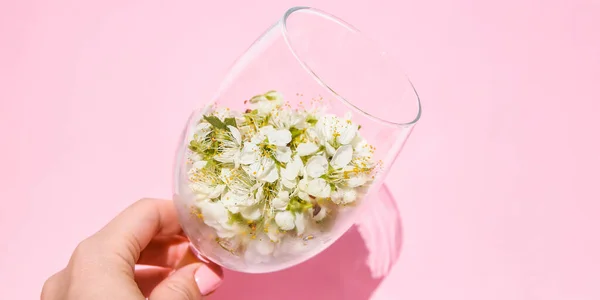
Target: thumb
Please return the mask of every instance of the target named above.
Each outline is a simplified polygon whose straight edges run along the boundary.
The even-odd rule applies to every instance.
[[[221,284],[221,277],[212,270],[205,263],[195,263],[183,267],[177,270],[154,288],[148,299],[151,300],[197,300],[202,298],[202,296],[209,294],[215,290]]]

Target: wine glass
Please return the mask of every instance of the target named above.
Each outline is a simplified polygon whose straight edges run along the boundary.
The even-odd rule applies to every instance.
[[[324,250],[341,236],[352,226],[366,201],[379,201],[374,197],[421,114],[420,100],[412,84],[395,61],[375,43],[348,23],[328,13],[310,7],[295,7],[286,11],[282,18],[263,33],[235,62],[212,99],[192,113],[182,136],[175,163],[174,198],[183,230],[189,238],[192,249],[196,255],[232,270],[249,273],[273,272],[299,264]],[[326,128],[328,120],[345,120],[355,128],[351,136],[368,142],[367,146],[373,162],[373,172],[369,174],[368,183],[349,194],[343,194],[355,173],[346,172],[343,178],[327,186],[328,194],[318,199],[312,195],[302,197],[301,181],[302,175],[298,175],[289,190],[283,186],[281,180],[262,182],[260,178],[251,176],[250,167],[231,160],[214,160],[222,174],[224,169],[246,177],[242,181],[253,187],[259,186],[267,192],[278,189],[287,190],[288,200],[296,195],[301,214],[296,211],[292,230],[281,225],[270,213],[276,214],[274,201],[280,200],[277,191],[270,196],[261,194],[263,214],[257,219],[241,213],[239,208],[220,204],[229,190],[237,189],[224,177],[212,176],[210,180],[219,182],[220,188],[212,187],[213,196],[199,196],[191,184],[204,179],[193,170],[205,167],[206,161],[199,159],[201,167],[194,163],[193,156],[218,155],[221,150],[194,146],[199,124],[227,133],[231,127],[259,113],[251,104],[274,99],[280,102],[271,112],[318,111],[295,126],[303,130],[309,127]],[[331,163],[335,150],[329,151],[329,144],[314,155],[326,157]],[[219,118],[219,111],[232,114],[233,118]],[[277,164],[277,172],[281,175],[287,164]],[[309,167],[306,158],[300,162],[305,169]],[[272,120],[262,118],[261,124],[271,124]],[[249,192],[250,197],[258,197],[255,189]],[[283,124],[284,130],[299,130]],[[250,138],[244,137],[244,144],[250,143]],[[355,157],[358,150],[352,145]],[[292,206],[287,202],[284,211]],[[310,178],[304,170],[304,178]],[[329,179],[325,174],[319,177]]]

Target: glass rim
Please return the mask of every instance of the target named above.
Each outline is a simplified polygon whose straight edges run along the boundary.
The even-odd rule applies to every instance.
[[[335,95],[342,101],[364,114],[381,122],[396,126],[401,126],[414,125],[419,121],[422,112],[421,101],[419,96],[412,82],[405,73],[404,75],[416,97],[417,113],[414,119],[408,122],[395,122],[384,119],[369,113],[364,110],[333,90],[329,85],[316,74],[304,60],[302,60],[290,42],[290,37],[288,33],[287,22],[288,18],[294,13],[300,11],[307,11],[334,22],[352,32],[360,34],[362,38],[366,39],[374,44],[378,45],[375,41],[351,24],[336,16],[316,8],[305,6],[299,6],[290,8],[286,11],[280,20],[283,37],[291,53],[306,71],[320,84]]]

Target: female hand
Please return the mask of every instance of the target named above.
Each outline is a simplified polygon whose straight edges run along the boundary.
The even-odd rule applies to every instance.
[[[187,239],[182,235],[174,205],[171,201],[150,199],[145,199],[137,202],[121,213],[100,231],[80,243],[75,250],[66,268],[49,278],[44,285],[41,300],[69,300],[80,299],[93,300],[106,299],[115,300],[119,299],[130,300],[144,299],[147,297],[151,300],[195,300],[214,291],[220,285],[222,278],[222,270],[216,265],[201,262],[189,254]],[[135,269],[136,264],[161,267],[157,268]],[[185,256],[188,261],[181,262]]]

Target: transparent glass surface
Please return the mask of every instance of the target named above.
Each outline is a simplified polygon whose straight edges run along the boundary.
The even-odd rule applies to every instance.
[[[296,265],[316,255],[332,244],[351,227],[362,210],[366,201],[378,201],[376,195],[390,167],[401,150],[421,112],[419,99],[411,83],[397,62],[371,40],[348,23],[320,10],[304,7],[297,7],[289,10],[237,59],[212,99],[192,113],[182,137],[176,160],[174,188],[175,200],[182,226],[197,254],[226,268],[246,273],[262,273],[276,271]],[[377,162],[378,167],[367,187],[360,191],[357,199],[348,205],[333,205],[330,198],[319,199],[321,206],[335,209],[335,217],[328,222],[320,223],[310,219],[311,214],[317,213],[313,204],[307,222],[311,224],[300,234],[298,228],[290,230],[276,241],[269,240],[265,231],[251,233],[251,237],[233,241],[221,237],[214,227],[207,225],[198,206],[198,198],[190,188],[189,144],[194,138],[196,125],[204,119],[204,115],[216,106],[238,112],[249,111],[248,102],[253,96],[264,94],[269,91],[276,91],[282,96],[288,107],[316,106],[327,114],[333,114],[341,118],[351,115],[353,124],[360,124],[359,135],[373,147],[373,160]],[[259,257],[249,254],[251,249],[260,253]],[[266,240],[270,245],[258,245]],[[253,226],[249,220],[248,226]]]

